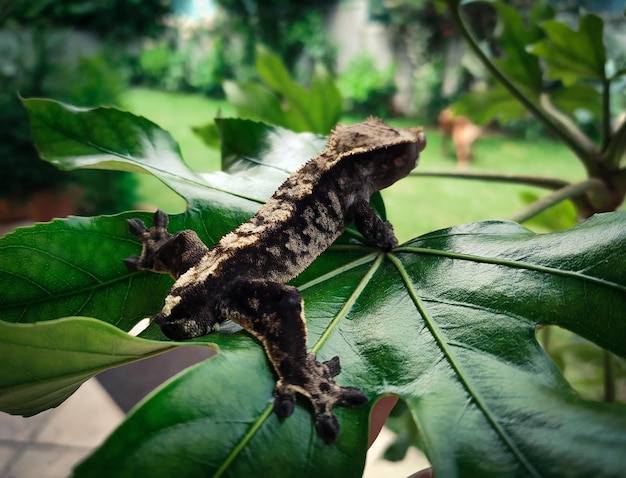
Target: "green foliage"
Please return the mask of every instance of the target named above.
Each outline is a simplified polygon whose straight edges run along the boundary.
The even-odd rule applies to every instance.
[[[223,86],[228,100],[235,109],[240,117],[260,120],[297,131],[307,131],[323,134],[329,133],[339,120],[342,112],[341,97],[333,79],[327,70],[321,65],[317,65],[312,79],[308,88],[297,83],[290,75],[285,65],[278,56],[263,47],[257,47],[256,68],[259,77],[263,83],[226,81]]]
[[[167,91],[179,91],[185,89],[186,71],[186,60],[184,54],[171,47],[165,43],[157,43],[152,46],[144,48],[141,53],[139,59],[139,75],[144,83],[149,86],[161,88]]]
[[[221,84],[230,69],[228,58],[223,40],[219,38],[214,39],[210,49],[203,54],[195,63],[191,65],[188,82],[191,87],[196,90],[209,96],[218,97],[223,95]]]
[[[623,69],[626,65],[617,65],[615,74],[608,74],[607,61],[608,54],[603,42],[603,20],[592,13],[581,16],[578,30],[573,30],[561,22],[550,19],[554,12],[544,9],[535,9],[531,19],[531,27],[526,30],[519,12],[497,1],[494,5],[499,13],[502,25],[498,39],[503,56],[489,60],[490,69],[496,68],[503,76],[498,75],[498,80],[507,79],[491,91],[467,95],[457,106],[457,111],[473,116],[480,124],[495,118],[505,121],[523,116],[528,107],[537,118],[554,130],[562,130],[560,136],[579,154],[589,153],[592,148],[591,140],[575,127],[577,110],[584,110],[591,115],[598,124],[606,140],[610,134],[611,102],[611,83],[624,73]],[[481,104],[489,108],[476,108]],[[614,90],[613,95],[621,94]],[[483,61],[488,58],[482,54]]]
[[[69,30],[59,30],[63,26],[70,26],[77,22],[92,25],[87,19],[104,8],[112,7],[111,3],[106,6],[96,2],[80,2],[83,8],[77,8],[76,2],[26,2],[15,2],[7,12],[6,25],[0,49],[0,168],[3,172],[0,176],[0,197],[16,203],[26,202],[34,193],[44,190],[60,191],[78,185],[84,192],[77,202],[77,212],[84,214],[101,214],[118,212],[132,207],[136,201],[134,178],[115,171],[84,171],[68,173],[41,162],[33,146],[26,112],[19,100],[19,95],[45,96],[80,105],[117,105],[128,83],[118,64],[119,55],[114,48],[103,44],[89,56],[77,56],[67,52],[68,44],[79,41]],[[20,23],[33,27],[27,30]],[[149,1],[143,8],[149,8]]]
[[[222,84],[223,80],[232,80],[243,83],[255,78],[256,46],[262,44],[269,46],[284,62],[289,74],[301,82],[308,83],[319,74],[320,64],[330,71],[334,62],[334,50],[328,40],[324,26],[324,17],[319,8],[319,2],[314,2],[316,8],[307,8],[305,4],[281,0],[274,0],[268,4],[256,5],[255,1],[245,3],[228,1],[217,2],[220,6],[215,16],[208,21],[196,18],[193,23],[176,16],[158,43],[145,45],[135,75],[135,82],[171,91],[196,91],[215,97],[223,97]]]
[[[185,343],[171,343],[152,325],[136,339],[124,334],[139,320],[158,311],[172,281],[166,276],[127,272],[120,260],[137,252],[140,245],[126,230],[126,218],[147,215],[134,212],[114,217],[74,218],[22,229],[0,240],[0,309],[3,318],[0,357],[4,364],[16,359],[6,343],[19,343],[19,367],[0,368],[0,403],[5,410],[27,414],[56,404],[84,379],[114,364],[158,352],[164,347],[214,343],[219,354],[187,370],[152,394],[75,472],[75,476],[136,476],[138,470],[151,476],[231,476],[296,474],[300,476],[359,476],[363,468],[371,403],[382,394],[396,394],[408,404],[436,476],[526,475],[531,476],[620,476],[626,441],[626,405],[593,403],[576,395],[534,337],[538,325],[558,324],[624,357],[626,325],[621,319],[626,303],[626,213],[603,214],[565,232],[537,235],[511,222],[490,221],[448,228],[416,238],[387,254],[362,245],[351,229],[293,282],[304,294],[310,346],[323,360],[339,354],[343,367],[340,382],[364,388],[372,402],[360,408],[337,410],[343,430],[337,444],[326,446],[315,433],[308,409],[299,403],[293,416],[281,422],[273,415],[270,400],[274,380],[259,344],[227,323],[219,332]],[[85,166],[147,171],[160,178],[189,202],[189,210],[171,218],[171,230],[193,228],[209,245],[246,219],[287,175],[323,147],[324,139],[244,120],[221,120],[223,158],[229,172],[198,176],[185,166],[171,137],[148,120],[112,109],[77,109],[50,101],[26,100],[39,150],[44,158],[66,168]],[[42,337],[54,337],[54,347],[40,348]],[[54,377],[54,384],[40,381],[39,377]],[[61,391],[55,398],[51,392],[57,383]]]
[[[338,85],[347,102],[349,111],[356,113],[386,117],[390,115],[391,99],[396,91],[395,80],[395,65],[390,65],[384,69],[378,69],[373,58],[366,53],[353,59],[348,65],[343,73],[339,76]]]
[[[46,94],[54,95],[55,99],[83,106],[110,105],[118,105],[121,97],[127,87],[127,83],[120,70],[104,57],[104,54],[78,58],[75,65],[60,65],[55,67],[55,72],[46,82]]]
[[[564,142],[585,166],[589,178],[586,184],[572,185],[570,194],[555,196],[560,200],[573,196],[579,215],[585,217],[597,212],[614,210],[622,203],[626,194],[626,121],[614,128],[615,113],[612,107],[615,97],[624,93],[611,87],[613,83],[622,81],[621,77],[626,74],[626,59],[618,53],[612,59],[603,42],[604,20],[590,12],[581,15],[577,31],[552,18],[553,13],[550,9],[536,8],[531,12],[531,26],[526,28],[518,11],[500,2],[493,3],[500,16],[501,25],[498,38],[502,54],[498,59],[491,57],[481,49],[465,23],[459,1],[446,1],[467,42],[499,84],[493,90],[469,94],[455,105],[456,111],[470,116],[482,123],[495,118],[505,121],[520,117],[529,111],[553,134]],[[600,134],[600,138],[591,137],[577,125],[579,110],[585,110],[587,118],[592,118]]]
[[[162,31],[162,19],[171,12],[169,3],[162,0],[66,0],[61,2],[54,0],[20,0],[10,3],[8,11],[11,19],[23,25],[30,26],[34,24],[49,27],[60,27],[79,28],[86,31],[91,31],[106,39],[117,42],[123,42],[145,36],[156,36]]]
[[[330,69],[334,61],[334,50],[324,32],[321,8],[334,5],[337,0],[306,0],[295,2],[288,0],[252,0],[245,2],[237,0],[216,0],[224,13],[218,26],[219,33],[227,44],[243,43],[244,49],[241,60],[245,64],[250,65],[254,63],[256,45],[262,44],[268,47],[284,60],[288,70],[293,71],[308,65],[308,73],[303,74],[304,78],[310,78],[315,63],[321,63]]]
[[[77,317],[32,324],[12,324],[0,322],[1,354],[5,369],[2,379],[2,408],[5,412],[30,416],[59,405],[73,393],[89,378],[102,370],[150,356],[170,349],[171,345],[164,342],[143,340],[131,336],[114,326],[101,321]],[[37,376],[36,383],[27,379],[21,365],[28,362],[29,371]],[[46,249],[41,237],[31,243],[42,252]],[[78,271],[66,267],[66,271],[73,275]],[[55,344],[56,351],[50,354],[50,344]],[[39,356],[35,361],[32,356]]]

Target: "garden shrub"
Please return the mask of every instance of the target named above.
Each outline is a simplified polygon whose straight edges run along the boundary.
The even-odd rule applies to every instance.
[[[396,91],[395,80],[395,65],[390,65],[383,69],[379,69],[371,56],[364,54],[353,59],[339,76],[338,85],[346,102],[346,107],[349,112],[386,117],[390,116],[392,97]]]

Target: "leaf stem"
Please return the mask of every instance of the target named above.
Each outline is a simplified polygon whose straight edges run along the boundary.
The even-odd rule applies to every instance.
[[[611,120],[610,103],[610,79],[605,77],[602,82],[602,144],[602,151],[605,151],[609,144],[612,134]]]
[[[614,402],[616,397],[615,385],[614,368],[614,361],[612,355],[609,351],[603,349],[603,358],[604,380],[604,402]]]
[[[499,173],[476,172],[428,171],[417,171],[410,174],[413,176],[438,177],[462,179],[481,180],[485,181],[500,182],[515,184],[522,184],[540,187],[555,190],[568,186],[570,183],[562,179],[527,175],[522,175]]]
[[[541,198],[513,214],[509,219],[513,221],[521,223],[531,218],[557,204],[567,199],[573,199],[591,190],[605,191],[605,185],[598,179],[590,178],[575,184],[571,184],[559,189],[548,195]]]

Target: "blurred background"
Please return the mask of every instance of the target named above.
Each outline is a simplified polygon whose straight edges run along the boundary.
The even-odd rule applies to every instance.
[[[429,145],[419,169],[443,170],[470,166],[475,170],[529,172],[572,180],[584,177],[583,167],[527,113],[503,122],[469,118],[470,127],[464,128],[466,152],[442,148],[437,120],[443,110],[466,93],[483,89],[490,81],[486,71],[469,51],[444,9],[437,2],[414,0],[327,0],[323,1],[255,0],[93,0],[1,0],[0,5],[0,222],[27,220],[39,221],[69,214],[109,214],[147,205],[173,212],[184,210],[184,202],[152,177],[107,171],[63,172],[40,160],[31,141],[27,118],[18,96],[51,98],[79,106],[112,105],[146,117],[172,133],[181,146],[185,160],[194,170],[209,171],[220,169],[219,149],[200,132],[217,115],[268,118],[254,100],[236,95],[259,80],[259,46],[265,48],[280,60],[295,82],[307,86],[320,68],[330,76],[340,93],[340,121],[355,122],[375,114],[400,125],[421,124],[427,128]],[[504,217],[539,195],[532,187],[447,181],[422,177],[418,186],[400,183],[385,194],[389,211],[396,211],[398,234],[404,239],[439,228],[485,218]],[[497,52],[497,13],[489,4],[475,3],[465,10],[480,41]],[[599,12],[605,20],[607,41],[626,48],[621,1],[587,1],[585,6]],[[418,203],[432,208],[432,197],[437,200],[439,214],[427,214],[416,223],[402,208]],[[575,25],[581,2],[553,1],[550,5]],[[519,11],[529,11],[537,2],[518,0],[507,3]],[[583,126],[593,129],[594,123],[581,115]],[[320,101],[319,108],[335,108]],[[299,129],[287,120],[283,126]]]

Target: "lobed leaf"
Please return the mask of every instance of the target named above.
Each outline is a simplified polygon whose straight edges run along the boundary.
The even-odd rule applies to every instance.
[[[339,120],[342,112],[342,98],[333,78],[323,66],[316,65],[310,88],[304,87],[291,78],[287,69],[280,58],[264,47],[260,46],[256,48],[256,68],[259,76],[264,84],[248,83],[224,82],[224,89],[229,101],[234,105],[241,116],[254,119],[259,119],[300,132],[311,132],[321,134],[328,134]]]
[[[553,79],[562,80],[565,85],[569,86],[581,80],[595,79],[604,81],[606,77],[605,69],[606,57],[606,52],[603,41],[603,20],[598,16],[591,14],[586,14],[580,18],[578,31],[571,30],[567,25],[554,20],[543,22],[542,27],[546,33],[547,38],[530,47],[530,51],[545,60],[548,76]]]
[[[291,476],[307,477],[360,476],[366,455],[356,452],[366,447],[368,420],[366,409],[347,414],[339,413],[344,419],[343,439],[335,446],[329,447],[315,436],[308,410],[301,408],[281,423],[272,412],[271,402],[273,378],[258,344],[246,338],[238,337],[216,357],[192,367],[166,384],[141,407],[132,412],[128,418],[109,438],[105,444],[75,470],[74,477],[125,476],[149,475],[155,477],[186,476]]]
[[[624,311],[626,307],[626,212],[599,215],[572,229],[545,235],[535,234],[514,223],[495,221],[453,227],[416,238],[388,254],[344,238],[322,255],[292,283],[303,292],[311,348],[322,361],[339,354],[342,365],[339,383],[361,387],[371,399],[370,406],[336,410],[343,430],[337,443],[328,447],[316,436],[307,406],[299,402],[294,415],[281,423],[271,411],[273,376],[259,345],[232,324],[193,343],[212,342],[221,354],[176,376],[136,409],[104,445],[76,469],[76,475],[154,476],[241,475],[358,476],[363,468],[371,403],[380,395],[395,394],[408,403],[436,476],[511,475],[536,476],[620,476],[626,444],[626,405],[600,404],[581,399],[571,388],[534,338],[537,326],[556,323],[620,355],[626,356]],[[148,273],[127,273],[119,261],[138,252],[140,245],[126,230],[126,215],[88,219],[73,218],[15,232],[0,241],[0,312],[10,321],[36,324],[6,323],[7,336],[22,333],[23,347],[49,336],[63,337],[63,327],[71,326],[76,341],[78,326],[97,324],[97,319],[56,319],[81,313],[128,330],[137,320],[158,311],[171,280]],[[246,171],[259,172],[258,182],[266,180],[265,170],[288,168],[291,162],[249,169],[276,153],[273,143],[253,136],[247,144],[249,132],[261,127],[248,122],[226,122],[232,181],[212,190],[210,202],[205,192],[186,213],[172,217],[170,230],[195,229],[209,245],[249,216],[252,203],[225,191]],[[48,376],[71,376],[69,392],[79,379],[116,363],[118,340],[138,355],[122,353],[122,361],[139,358],[176,343],[134,339],[104,323],[79,335],[82,342],[96,344],[104,334],[103,361],[91,362],[76,373],[76,361],[44,362],[45,354],[22,354],[22,362]],[[22,397],[33,401],[41,395],[36,378],[19,389]],[[62,137],[68,151],[47,141],[42,144],[58,149],[60,158],[73,158],[73,143]],[[307,134],[291,159],[298,165],[312,138]],[[75,343],[60,341],[54,354],[76,351]],[[0,371],[1,394],[13,375],[3,367]],[[163,339],[153,327],[142,336]],[[258,183],[246,176],[252,195]],[[61,128],[53,123],[43,126],[54,132]],[[158,163],[146,169],[159,173]],[[288,139],[297,145],[299,134]]]
[[[620,476],[622,465],[620,455],[626,448],[626,407],[622,404],[600,404],[584,400],[574,392],[534,338],[538,324],[556,324],[569,328],[623,356],[626,352],[622,339],[626,326],[620,318],[626,306],[626,275],[621,265],[625,258],[626,212],[595,217],[582,225],[559,233],[537,235],[513,223],[487,222],[455,227],[420,237],[387,254],[364,252],[360,246],[335,246],[296,282],[305,297],[310,346],[323,360],[339,354],[343,368],[339,382],[362,387],[372,399],[391,392],[406,401],[415,419],[428,456],[438,476],[478,475],[581,476],[601,472],[603,476]],[[130,416],[120,429],[77,470],[77,476],[88,476],[103,470],[124,476],[141,471],[166,477],[176,462],[184,475],[242,476],[256,469],[274,475],[279,467],[302,476],[350,476],[359,476],[362,462],[336,458],[335,452],[363,458],[369,407],[338,411],[343,430],[336,447],[325,447],[316,436],[306,407],[300,403],[294,416],[280,423],[271,412],[272,377],[261,352],[252,340],[231,330],[211,335],[222,355],[180,375]]]

